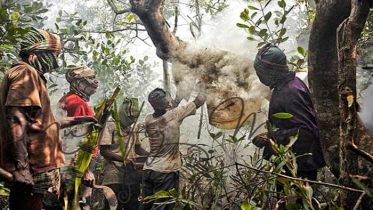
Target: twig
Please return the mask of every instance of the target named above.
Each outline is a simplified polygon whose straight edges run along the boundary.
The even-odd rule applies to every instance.
[[[327,183],[319,181],[315,181],[306,179],[297,178],[280,174],[275,172],[265,171],[258,169],[245,165],[241,164],[236,162],[236,164],[241,165],[239,166],[245,167],[249,169],[263,173],[271,174],[288,179],[298,181],[307,182],[309,183],[322,185],[332,187],[346,190],[350,191],[363,193],[365,191],[338,185],[334,184]]]
[[[366,192],[363,192],[356,203],[353,209],[354,210],[358,210],[359,207],[362,201],[362,200],[366,194]]]
[[[204,106],[202,106],[201,109],[201,113],[200,117],[199,128],[197,136],[197,139],[200,139],[201,135],[202,126],[203,122],[204,108]]]
[[[373,163],[373,156],[367,152],[358,148],[353,142],[346,147],[355,153],[359,156],[363,157],[363,158],[372,163]]]
[[[121,28],[123,29],[119,29],[108,31],[83,31],[81,32],[92,33],[99,33],[97,34],[106,33],[113,33],[125,31],[130,30],[145,31],[146,31],[145,29],[131,28]]]
[[[178,27],[178,18],[179,12],[178,7],[175,7],[175,18],[174,29],[172,33],[175,35],[177,31]]]

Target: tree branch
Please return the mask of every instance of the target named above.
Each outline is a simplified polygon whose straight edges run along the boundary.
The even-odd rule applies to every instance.
[[[125,28],[119,29],[108,31],[83,31],[81,32],[94,33],[99,33],[97,34],[106,33],[114,33],[118,32],[131,30],[142,31],[146,31],[146,29],[142,29],[134,28],[128,27],[130,28]]]
[[[175,7],[175,18],[174,29],[172,33],[175,35],[177,31],[178,27],[178,18],[179,12],[178,7]]]
[[[107,1],[109,5],[116,15],[124,14],[127,13],[131,12],[131,8],[123,9],[124,10],[119,10],[115,4],[114,4],[113,0],[107,0]]]

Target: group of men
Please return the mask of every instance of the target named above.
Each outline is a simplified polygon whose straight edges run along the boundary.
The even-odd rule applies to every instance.
[[[60,191],[60,168],[65,165],[65,161],[60,138],[58,134],[58,129],[88,122],[95,122],[94,113],[87,103],[99,84],[94,71],[83,65],[67,70],[66,78],[70,85],[70,91],[60,99],[61,107],[68,115],[57,123],[52,113],[44,74],[52,71],[58,67],[57,57],[61,50],[59,37],[43,30],[32,28],[21,41],[20,61],[15,63],[5,75],[0,88],[0,167],[12,173],[14,177],[9,198],[11,210],[26,209],[43,209],[42,194],[33,193],[32,189],[43,189],[58,195]],[[140,202],[138,198],[141,192],[140,185],[142,183],[142,198],[149,196],[161,190],[179,189],[179,172],[181,168],[181,160],[179,148],[180,126],[185,118],[194,114],[204,103],[207,98],[202,84],[199,93],[194,101],[178,107],[180,101],[172,99],[169,93],[159,88],[152,91],[147,98],[154,110],[153,114],[147,115],[143,124],[134,125],[139,115],[138,100],[133,98],[127,99],[121,105],[119,111],[119,119],[111,118],[105,125],[99,142],[92,156],[97,156],[99,150],[104,159],[102,184],[110,187],[116,194],[118,201],[118,209],[173,209],[173,204],[162,205],[163,199],[152,203]],[[270,138],[279,144],[287,145],[290,137],[299,133],[298,141],[293,145],[293,151],[299,155],[313,153],[298,159],[298,176],[310,179],[316,179],[317,169],[325,165],[322,153],[317,120],[309,92],[305,84],[287,68],[285,54],[276,46],[269,44],[260,50],[255,61],[254,67],[261,82],[273,89],[269,110],[269,121],[278,127],[277,131],[260,134],[253,139],[253,143],[259,147],[266,147],[265,151],[270,151]],[[95,161],[92,161],[83,178],[85,184],[90,187],[96,182],[93,173]],[[142,149],[138,131],[144,128],[149,140],[150,150]],[[293,114],[292,119],[279,119],[272,116],[280,111]],[[108,202],[105,207],[109,209]]]

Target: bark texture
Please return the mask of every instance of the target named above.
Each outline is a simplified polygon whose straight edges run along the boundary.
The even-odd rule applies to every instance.
[[[338,73],[338,60],[336,44],[336,31],[339,25],[350,15],[350,0],[342,0],[336,1],[330,0],[318,1],[315,18],[311,32],[309,44],[309,55],[308,59],[309,67],[309,85],[311,93],[318,116],[321,133],[322,144],[325,157],[327,164],[331,169],[334,175],[339,176],[339,149],[338,142],[340,117],[339,116]]]
[[[351,0],[351,15],[338,27],[337,34],[337,45],[339,65],[339,93],[340,97],[339,101],[340,111],[340,138],[339,143],[340,149],[339,153],[340,157],[340,174],[339,181],[342,185],[350,187],[356,186],[351,179],[350,175],[359,174],[358,161],[358,155],[347,148],[351,145],[354,145],[360,139],[356,139],[359,124],[356,107],[356,69],[357,65],[356,58],[356,49],[359,38],[362,32],[369,13],[369,4],[368,0]],[[359,199],[360,195],[359,193],[347,191],[341,191],[340,200],[341,198],[341,205],[346,209],[353,209],[357,200]]]

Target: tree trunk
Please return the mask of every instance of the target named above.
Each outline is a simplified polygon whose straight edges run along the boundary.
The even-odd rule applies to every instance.
[[[131,0],[132,11],[141,19],[153,43],[157,49],[157,55],[163,59],[173,61],[173,77],[179,93],[187,100],[194,87],[197,80],[205,82],[207,91],[207,106],[209,114],[210,124],[222,128],[234,128],[239,124],[251,122],[245,119],[250,113],[257,112],[260,108],[262,99],[267,98],[270,94],[270,90],[260,83],[253,68],[253,61],[245,57],[237,55],[233,53],[217,49],[203,47],[177,39],[169,29],[162,15],[164,0]],[[237,99],[223,102],[234,97],[239,97],[244,99],[244,105]]]
[[[316,14],[310,36],[309,47],[309,55],[308,59],[309,67],[309,84],[315,107],[318,116],[321,134],[322,144],[325,157],[327,164],[335,176],[339,177],[339,157],[338,153],[339,121],[339,114],[338,77],[338,61],[336,43],[336,28],[349,16],[350,10],[350,0],[344,0],[334,1],[330,0],[319,1],[317,5]]]
[[[349,175],[359,174],[358,161],[358,155],[347,148],[351,145],[354,145],[357,139],[355,139],[358,131],[357,127],[360,126],[357,119],[356,88],[356,69],[357,65],[356,60],[356,49],[359,38],[362,32],[369,13],[369,7],[368,0],[351,0],[351,15],[338,27],[337,34],[337,45],[339,65],[339,92],[340,98],[339,102],[340,112],[340,140],[339,144],[340,148],[340,174],[339,181],[343,186],[354,187],[356,186],[351,179]],[[357,200],[359,199],[360,195],[359,193],[347,191],[341,191],[340,200],[341,198],[341,204],[344,209],[353,209]]]

